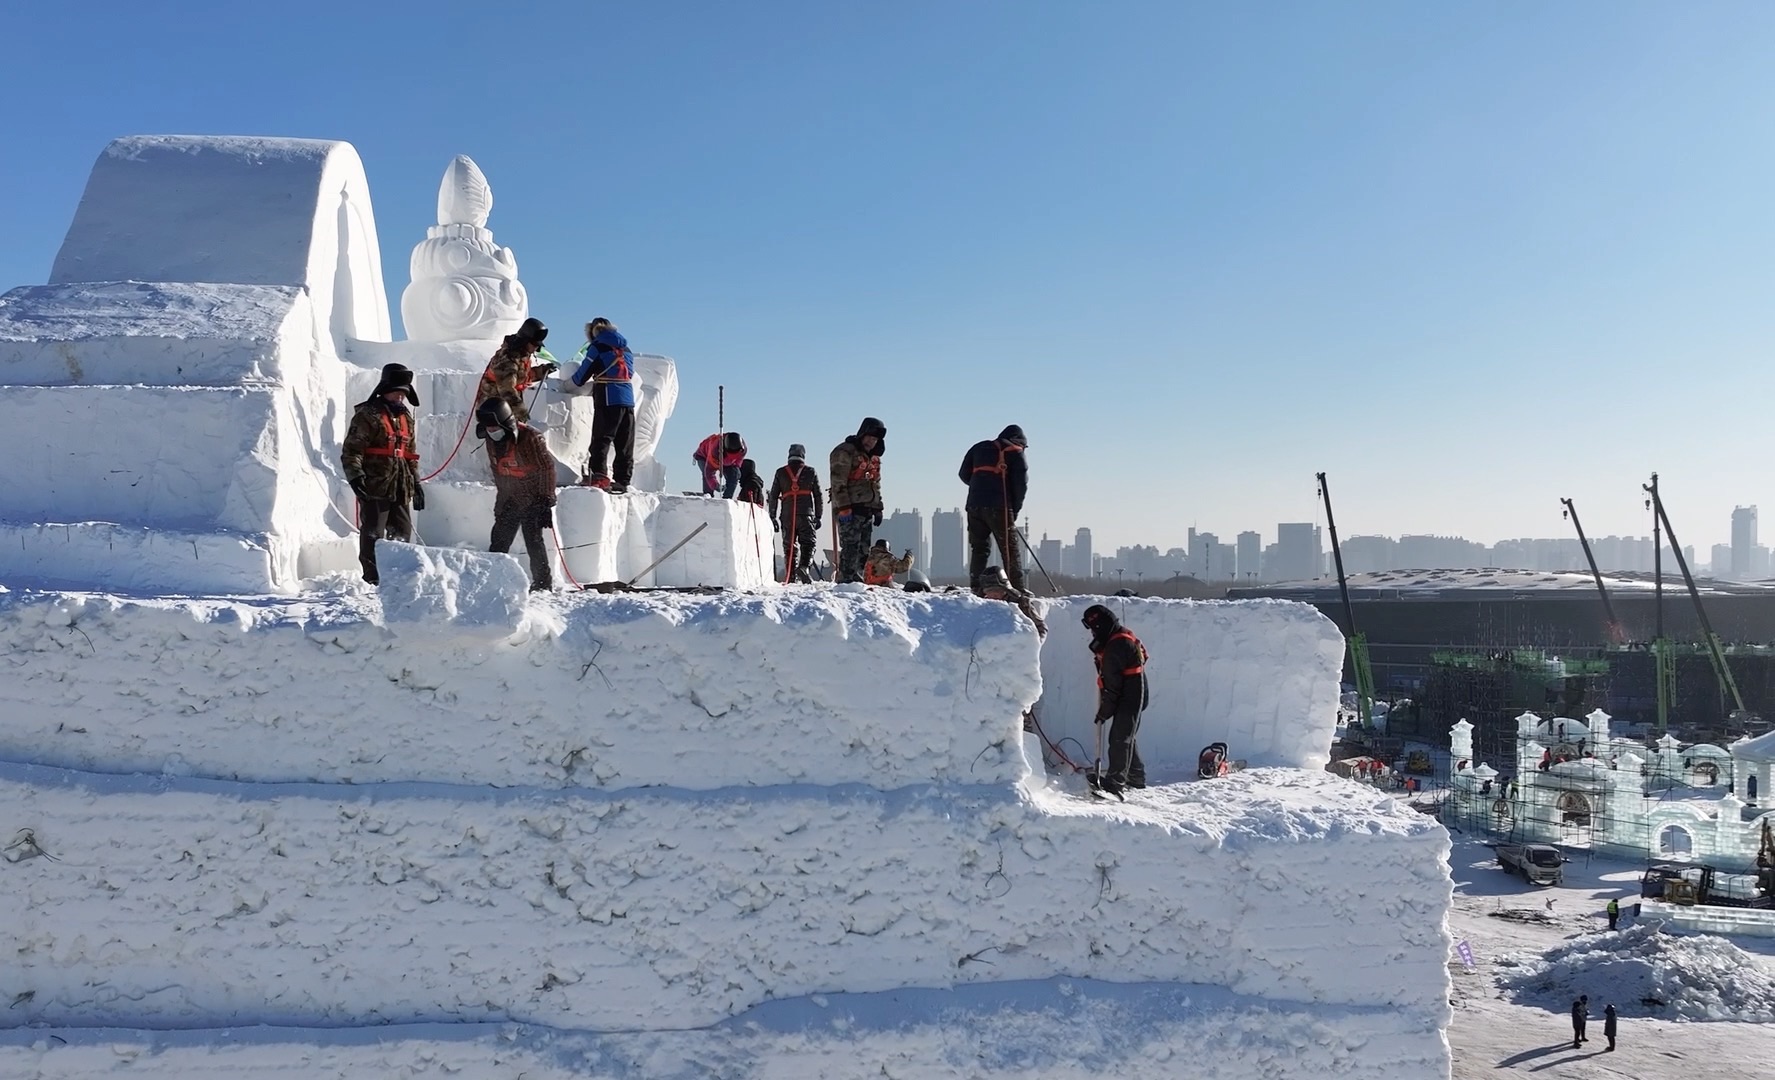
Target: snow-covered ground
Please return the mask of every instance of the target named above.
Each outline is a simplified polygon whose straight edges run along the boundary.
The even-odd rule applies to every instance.
[[[1567,865],[1563,886],[1532,886],[1498,869],[1492,851],[1474,837],[1456,836],[1451,857],[1455,891],[1450,927],[1454,940],[1468,942],[1477,966],[1470,972],[1451,955],[1454,1013],[1450,1031],[1454,1080],[1480,1080],[1511,1071],[1578,1080],[1646,1080],[1707,1075],[1748,1078],[1768,1075],[1775,1057],[1775,940],[1658,934],[1623,917],[1623,932],[1608,934],[1604,906],[1612,896],[1626,909],[1637,900],[1641,867],[1621,862],[1579,859]],[[1569,1008],[1578,994],[1590,996],[1588,1043],[1572,1050]],[[1601,1035],[1603,1006],[1612,1001],[1619,1014],[1618,1049],[1610,1054]],[[1675,1018],[1714,1013],[1728,999],[1743,1019],[1696,1020]],[[1654,980],[1664,1007],[1642,1003]]]

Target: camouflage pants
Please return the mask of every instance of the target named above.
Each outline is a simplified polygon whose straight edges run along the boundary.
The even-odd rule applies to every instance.
[[[840,514],[837,524],[840,548],[839,559],[839,582],[860,582],[864,580],[864,564],[872,541],[873,513],[867,510],[859,510],[846,519]]]

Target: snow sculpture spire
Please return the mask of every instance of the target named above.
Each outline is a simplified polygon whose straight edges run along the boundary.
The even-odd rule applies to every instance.
[[[486,225],[494,199],[484,174],[470,157],[458,154],[446,168],[437,197],[438,224],[427,229],[427,238],[414,248],[410,263],[411,281],[401,297],[401,312],[409,340],[428,343],[470,339],[496,339],[515,330],[528,313],[527,293],[520,282],[514,255],[509,248],[497,246]]]

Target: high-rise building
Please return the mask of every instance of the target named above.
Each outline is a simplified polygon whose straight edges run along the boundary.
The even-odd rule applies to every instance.
[[[1039,558],[1041,567],[1046,569],[1049,575],[1061,573],[1063,541],[1057,538],[1050,538],[1044,533],[1035,553]],[[1032,582],[1041,571],[1035,567],[1025,566],[1025,574]]]
[[[1278,537],[1275,547],[1274,566],[1266,572],[1267,579],[1277,581],[1304,581],[1319,577],[1322,556],[1319,527],[1312,523],[1282,523],[1277,526]]]
[[[1755,549],[1758,545],[1757,506],[1735,507],[1731,519],[1731,575],[1741,581],[1755,576]]]
[[[1254,581],[1261,579],[1262,569],[1262,544],[1261,535],[1255,531],[1243,531],[1238,534],[1236,540],[1236,574],[1238,579],[1244,581]]]
[[[1073,566],[1068,572],[1076,576],[1088,578],[1094,576],[1095,568],[1092,534],[1089,528],[1081,527],[1075,532]]]
[[[963,516],[961,510],[937,511],[931,514],[930,543],[930,560],[927,571],[933,578],[964,578],[967,574],[964,539]]]
[[[1731,576],[1732,554],[1732,546],[1725,544],[1716,544],[1711,546],[1710,563],[1710,575],[1717,578],[1727,578]]]

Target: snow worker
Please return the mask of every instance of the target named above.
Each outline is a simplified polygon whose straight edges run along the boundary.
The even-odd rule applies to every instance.
[[[817,470],[805,465],[806,453],[803,443],[790,444],[786,464],[776,471],[768,496],[768,512],[784,541],[784,582],[811,583],[810,567],[814,556],[817,534],[822,522],[823,505]]]
[[[865,554],[870,547],[873,528],[882,524],[883,506],[880,479],[880,459],[885,450],[885,425],[877,418],[865,416],[856,434],[848,437],[834,448],[829,457],[830,476],[829,493],[838,534],[839,582],[863,581]]]
[[[737,496],[738,500],[762,507],[766,503],[763,481],[758,472],[755,460],[747,458],[742,461],[740,468]]]
[[[506,336],[485,369],[475,402],[477,413],[481,404],[493,397],[502,398],[512,405],[514,415],[519,422],[528,421],[528,408],[523,397],[535,383],[560,366],[542,345],[548,333],[547,327],[536,318],[527,318],[516,333]]]
[[[1608,1042],[1606,1050],[1612,1053],[1616,1048],[1617,1026],[1617,1009],[1612,1003],[1605,1006],[1603,1032]]]
[[[359,556],[364,580],[373,585],[380,583],[374,550],[377,539],[410,541],[413,533],[410,510],[423,510],[425,503],[419,478],[414,419],[409,407],[419,406],[412,371],[399,363],[384,365],[379,383],[368,399],[356,407],[344,440],[340,459],[343,472],[358,501]]]
[[[1616,930],[1619,916],[1619,904],[1616,898],[1611,897],[1606,906],[1606,911],[1608,922],[1608,928],[1611,932]]]
[[[578,354],[580,362],[570,378],[577,387],[593,383],[593,422],[587,464],[579,483],[617,493],[625,493],[632,479],[636,431],[633,357],[626,340],[609,319],[598,316],[585,326],[587,341]],[[614,447],[614,465],[607,464]]]
[[[517,420],[508,400],[496,397],[484,402],[477,412],[477,436],[483,439],[496,490],[489,551],[509,554],[515,536],[522,530],[529,561],[532,591],[546,591],[552,588],[551,566],[542,531],[554,529],[553,509],[556,504],[555,461],[541,432]]]
[[[866,584],[871,586],[892,587],[894,574],[909,572],[914,562],[913,554],[908,550],[899,558],[893,557],[886,538],[876,539],[865,563],[864,578]]]
[[[1011,586],[1002,568],[995,565],[987,568],[976,585],[976,592],[985,599],[1002,601],[1018,607],[1034,624],[1040,637],[1045,637],[1047,630],[1045,622],[1038,613],[1029,594],[1016,589]]]
[[[1093,786],[1121,798],[1124,787],[1145,788],[1147,777],[1136,744],[1141,715],[1150,700],[1144,670],[1148,652],[1134,634],[1122,626],[1112,610],[1102,605],[1091,605],[1080,619],[1093,636],[1089,644],[1098,673],[1099,701],[1094,723],[1108,725],[1108,771],[1096,777]]]
[[[1583,1042],[1588,1041],[1585,1032],[1588,1016],[1587,995],[1581,995],[1573,1003],[1571,1009],[1571,1018],[1573,1030],[1573,1048],[1578,1049]]]
[[[720,490],[722,498],[731,499],[735,496],[740,476],[740,471],[747,454],[747,446],[742,436],[737,432],[711,434],[701,442],[693,453],[693,460],[702,472],[702,493],[710,497]]]
[[[995,439],[978,442],[965,454],[958,476],[969,487],[966,503],[970,585],[978,595],[981,578],[989,561],[992,542],[996,539],[1011,586],[1021,591],[1026,587],[1014,523],[1021,513],[1027,489],[1026,439],[1020,425],[1007,425]]]

